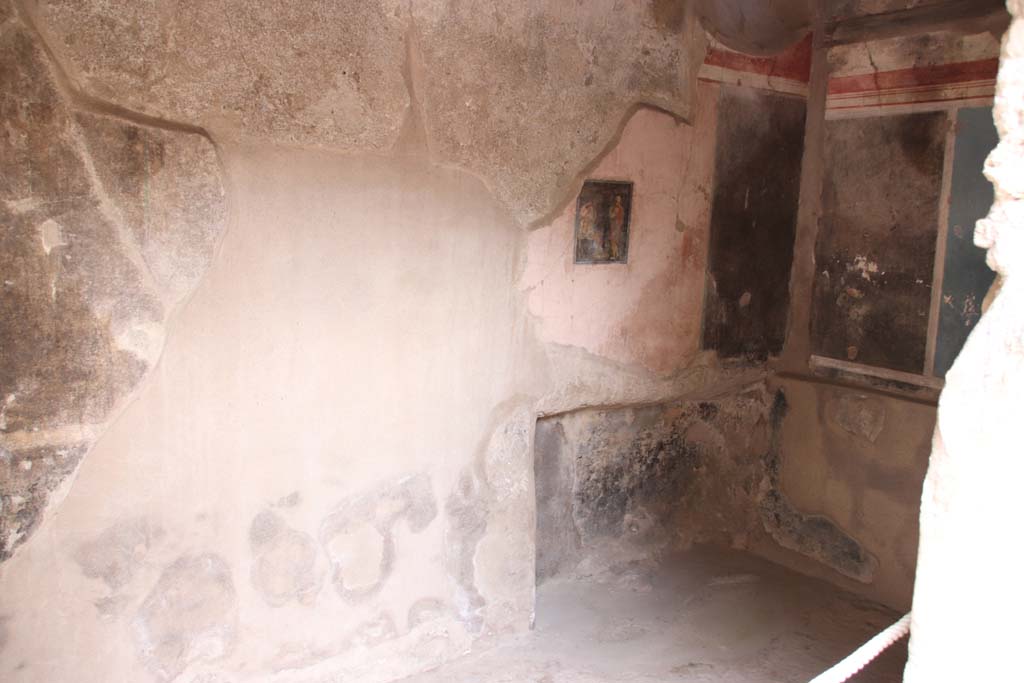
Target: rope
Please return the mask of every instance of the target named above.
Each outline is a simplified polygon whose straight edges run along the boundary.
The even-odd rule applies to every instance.
[[[813,679],[810,683],[842,683],[855,675],[869,663],[890,646],[908,634],[910,629],[911,614],[907,613],[899,620],[875,636],[836,665]]]

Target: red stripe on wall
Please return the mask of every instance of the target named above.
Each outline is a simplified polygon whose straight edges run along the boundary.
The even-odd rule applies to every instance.
[[[849,105],[835,106],[830,105],[827,107],[828,111],[850,110],[855,109],[868,110],[889,107],[898,107],[942,103],[954,101],[959,102],[970,102],[974,101],[983,102],[991,102],[992,96],[971,96],[960,98],[939,98],[877,103],[867,102]]]
[[[829,82],[828,91],[830,95],[853,93],[865,93],[883,90],[909,88],[919,86],[942,86],[974,81],[995,80],[998,69],[998,58],[951,64],[933,65],[888,71],[833,78]]]
[[[708,52],[704,64],[726,68],[736,71],[776,77],[807,83],[810,77],[812,46],[810,33],[803,40],[777,56],[771,57],[756,57],[725,49],[713,48]]]

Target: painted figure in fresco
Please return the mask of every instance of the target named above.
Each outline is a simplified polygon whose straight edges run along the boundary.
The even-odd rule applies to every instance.
[[[620,252],[624,236],[625,214],[625,209],[622,202],[622,195],[617,194],[614,198],[614,202],[612,206],[609,210],[609,226],[608,243],[609,259],[615,261],[620,260]]]
[[[633,183],[626,181],[610,181],[589,179],[584,182],[577,200],[577,207],[575,223],[575,262],[581,264],[626,263]]]
[[[593,260],[599,260],[606,257],[605,238],[597,224],[597,215],[595,205],[591,202],[585,202],[579,211],[578,243],[577,248],[578,256]]]

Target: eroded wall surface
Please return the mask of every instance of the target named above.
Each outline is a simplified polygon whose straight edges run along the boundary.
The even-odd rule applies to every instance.
[[[227,220],[227,201],[218,160],[211,141],[199,134],[174,134],[97,115],[77,107],[57,88],[57,76],[35,36],[24,24],[9,16],[0,31],[0,82],[5,133],[0,139],[5,168],[0,183],[0,220],[4,225],[0,263],[2,273],[0,383],[0,462],[4,484],[0,492],[0,561],[7,558],[38,526],[48,501],[74,472],[80,460],[130,392],[158,360],[170,312],[190,294],[210,260]]]
[[[821,511],[818,502],[801,487],[797,499],[788,494],[793,477],[787,475],[792,462],[802,463],[801,441],[792,437],[792,425],[806,421],[807,397],[789,396],[790,386],[771,387],[763,380],[694,394],[683,400],[643,406],[581,410],[538,420],[535,471],[538,516],[537,567],[538,583],[556,577],[586,577],[633,586],[667,554],[702,542],[749,550],[821,575],[877,598],[883,593],[864,589],[875,577],[881,559]],[[899,482],[890,482],[893,489],[903,492]],[[887,547],[880,556],[888,562]],[[802,481],[803,487],[821,483]]]
[[[945,151],[947,118],[944,113],[931,112],[879,117],[827,121],[822,226],[818,237],[815,261],[819,270],[815,279],[811,334],[814,354],[912,373],[924,372],[928,331]]]
[[[662,400],[720,381],[715,362],[658,347],[674,330],[655,336],[649,364],[544,339],[519,283],[528,253],[523,226],[556,213],[638,103],[649,102],[673,113],[636,115],[660,131],[676,130],[675,148],[631,141],[622,158],[650,160],[652,187],[675,184],[703,42],[688,14],[662,3],[637,3],[603,21],[611,6],[538,5],[520,12],[470,12],[456,3],[346,6],[306,5],[274,10],[198,2],[171,13],[146,5],[56,3],[0,5],[4,90],[4,287],[3,562],[0,566],[0,677],[4,680],[390,680],[436,664],[530,624],[534,589],[533,425],[537,413],[593,405]],[[654,253],[692,204],[673,202],[650,211]],[[697,259],[699,231],[685,234]]]
[[[600,410],[581,410],[537,421],[536,476],[538,507],[537,582],[559,576],[586,576],[617,581],[639,568],[648,570],[663,554],[703,541],[741,547],[751,529],[759,528],[756,500],[763,481],[771,442],[772,399],[763,383],[737,388],[732,395],[645,406]]]
[[[27,3],[0,6],[5,129],[4,263],[3,486],[4,561],[0,566],[0,676],[3,680],[384,681],[422,670],[530,625],[535,577],[534,425],[538,415],[668,401],[667,417],[627,407],[657,428],[619,432],[622,447],[691,441],[705,446],[694,506],[736,486],[736,522],[693,536],[742,543],[744,523],[757,519],[753,536],[855,575],[871,567],[871,553],[806,500],[802,511],[785,490],[779,421],[787,408],[766,386],[761,365],[723,370],[714,356],[698,351],[719,84],[695,81],[706,41],[677,3],[537,3],[517,9],[453,2],[316,4],[269,9],[249,3],[186,3],[174,10],[130,3]],[[584,175],[637,180],[629,264],[584,270],[571,267],[571,199]],[[750,61],[752,80],[770,89],[774,64]],[[715,77],[735,84],[737,60],[723,58]],[[800,68],[774,83],[800,95]]]
[[[229,672],[234,680],[350,675],[386,679],[464,651],[473,636],[524,626],[531,611],[532,562],[527,469],[516,460],[528,453],[526,436],[509,427],[488,444],[489,434],[515,415],[516,308],[506,291],[515,273],[518,232],[478,180],[459,171],[440,171],[422,163],[245,147],[226,150],[229,175],[239,201],[238,230],[229,231],[217,260],[176,322],[156,373],[91,452],[69,494],[35,541],[4,565],[3,611],[10,627],[3,672],[8,680],[61,680],[72,667],[96,680],[174,678],[184,672]],[[362,653],[377,645],[376,665]],[[61,610],[28,609],[41,601]]]
[[[498,2],[320,2],[270,6],[241,0],[189,2],[173,11],[128,1],[84,3],[57,1],[40,3],[35,11],[59,51],[65,53],[84,89],[105,100],[153,116],[197,123],[219,136],[386,152],[400,141],[410,104],[421,103],[431,114],[423,119],[432,152],[441,160],[479,174],[524,225],[542,219],[569,192],[579,170],[597,156],[621,122],[625,110],[639,101],[656,105],[689,119],[693,77],[703,58],[703,35],[685,3],[653,1],[622,5],[611,0],[571,4],[550,0],[514,8]]]
[[[814,563],[799,555],[763,545],[762,554],[807,573],[821,576],[848,589],[902,610],[910,606],[916,563],[919,501],[936,414],[933,406],[847,387],[783,379],[774,382],[787,398],[788,410],[779,431],[780,487],[797,509],[830,520],[861,547],[860,558],[847,558],[841,545],[832,543],[803,549],[783,538],[778,538],[780,547],[814,558]]]

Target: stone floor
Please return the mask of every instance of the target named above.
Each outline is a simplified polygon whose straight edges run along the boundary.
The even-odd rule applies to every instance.
[[[605,581],[553,579],[538,589],[535,631],[525,636],[511,639],[495,648],[452,663],[436,671],[407,679],[405,683],[583,683],[628,682],[805,683],[899,617],[896,613],[830,586],[745,554],[702,548],[672,558],[656,570],[633,570],[605,577]],[[906,659],[905,638],[852,680],[857,683],[899,682]]]

